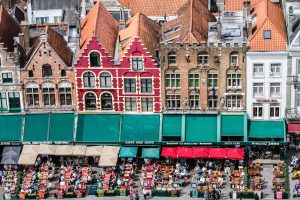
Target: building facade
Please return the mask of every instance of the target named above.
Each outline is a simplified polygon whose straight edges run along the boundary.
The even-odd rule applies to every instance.
[[[287,91],[287,62],[288,56],[286,46],[286,38],[285,23],[283,13],[280,7],[268,0],[263,0],[252,3],[250,6],[251,10],[249,18],[251,21],[252,30],[249,39],[249,50],[247,53],[247,113],[251,119],[270,120],[285,118],[286,99]]]
[[[76,92],[74,83],[75,79],[74,77],[75,73],[72,66],[72,51],[67,47],[67,43],[61,35],[51,28],[47,26],[35,41],[33,46],[27,55],[28,60],[25,67],[21,69],[20,76],[22,81],[25,106],[25,110],[30,112],[47,111],[70,111],[76,109]]]

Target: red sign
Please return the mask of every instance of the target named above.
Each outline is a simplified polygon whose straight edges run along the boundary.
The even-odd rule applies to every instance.
[[[276,199],[282,199],[282,192],[276,192]]]

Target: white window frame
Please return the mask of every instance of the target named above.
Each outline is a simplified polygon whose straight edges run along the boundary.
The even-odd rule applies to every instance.
[[[252,114],[253,118],[263,118],[263,104],[261,103],[253,103]],[[254,109],[256,109],[256,111],[257,115],[255,115]],[[259,115],[260,111],[261,109],[261,116]]]
[[[281,84],[279,83],[270,83],[270,96],[273,97],[280,97],[281,95]]]
[[[137,112],[137,98],[135,97],[126,97],[125,100],[125,112]]]
[[[181,76],[181,74],[179,73],[167,72],[169,73],[165,73],[165,87],[168,88],[180,88]],[[172,83],[174,80],[174,86]],[[166,83],[169,82],[169,84]]]
[[[281,64],[279,63],[274,63],[270,65],[270,76],[273,77],[280,77],[281,75]]]
[[[142,97],[141,100],[141,112],[153,112],[154,108],[153,109],[154,102],[152,97]]]
[[[260,63],[257,63],[253,64],[253,77],[264,77],[264,64]]]
[[[131,63],[132,71],[143,71],[144,69],[144,58],[141,56],[132,56],[131,59]],[[139,63],[138,64],[135,68],[133,64],[135,62]],[[141,62],[141,66],[140,67],[139,62]],[[137,59],[137,61],[134,61],[134,59]]]
[[[280,103],[270,103],[270,110],[269,114],[270,114],[270,118],[280,118]],[[276,110],[278,110],[278,115],[276,115]],[[272,111],[271,111],[273,108],[273,116],[271,113]]]
[[[264,83],[253,83],[253,97],[263,97],[264,95]]]
[[[166,97],[166,108],[172,110],[177,110],[181,109],[181,95],[179,94],[167,94]],[[178,101],[179,103],[179,108],[178,105]]]
[[[200,101],[199,103],[200,99],[200,95],[198,94],[190,94],[189,97],[189,105],[190,109],[199,109],[200,107]]]
[[[241,109],[242,107],[242,97],[243,99],[242,95],[237,94],[235,95],[227,95],[226,98],[226,105],[227,109],[232,110]]]
[[[239,71],[233,72],[235,71],[229,71],[227,74],[227,88],[241,88],[242,86],[242,75]]]

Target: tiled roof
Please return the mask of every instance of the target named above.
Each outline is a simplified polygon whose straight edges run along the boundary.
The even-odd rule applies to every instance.
[[[244,0],[225,0],[225,5],[224,10],[227,11],[243,11],[244,7]]]
[[[31,0],[32,11],[33,10],[41,10],[58,9],[75,9],[76,5],[79,9],[80,3],[82,1],[78,0],[42,0]]]
[[[285,22],[283,13],[282,9],[275,4],[268,0],[261,0],[252,5],[251,9],[252,15],[256,14],[256,23],[253,27],[254,32],[250,38],[250,47],[251,51],[280,51],[286,49],[286,35]],[[271,39],[264,39],[263,32],[265,30],[271,30]]]
[[[120,56],[124,55],[131,42],[134,37],[138,37],[147,49],[150,52],[151,56],[156,57],[156,51],[158,48],[159,41],[161,32],[161,26],[157,23],[148,18],[143,14],[139,13],[138,12],[135,16],[128,20],[127,24],[127,28],[124,29],[119,32],[119,42],[121,42],[122,46],[122,51]]]
[[[119,24],[113,17],[106,9],[103,4],[99,1],[98,1],[87,15],[81,22],[81,35],[80,48],[83,50],[87,45],[93,36],[96,36],[98,40],[105,49],[109,54],[110,56],[114,56],[115,47],[119,29]]]
[[[63,61],[67,66],[71,67],[72,65],[72,53],[71,49],[67,46],[67,42],[65,41],[64,37],[55,31],[50,27],[48,26],[46,26],[41,34],[43,34],[43,33],[47,35],[47,40],[48,44],[52,47],[55,52]],[[37,37],[33,45],[27,55],[27,58],[30,58],[38,47],[40,46],[41,41],[39,37]]]
[[[131,2],[134,0],[118,0],[120,4],[125,5],[123,6],[129,7]]]
[[[9,50],[7,51],[13,51],[14,43],[14,41],[13,37],[16,37],[21,31],[21,30],[19,26],[13,18],[11,17],[2,4],[0,4],[0,42],[3,42],[5,47]]]
[[[188,0],[130,0],[128,8],[132,9],[131,10],[133,16],[134,15],[140,12],[144,14],[149,17],[150,16],[164,16],[169,15],[174,16],[179,8]]]
[[[188,43],[200,43],[207,40],[208,36],[208,21],[215,21],[215,17],[208,11],[207,3],[205,3],[201,0],[189,0],[177,11],[178,18],[175,19],[168,22],[164,23],[162,29],[164,42],[167,42],[171,40],[173,42]]]

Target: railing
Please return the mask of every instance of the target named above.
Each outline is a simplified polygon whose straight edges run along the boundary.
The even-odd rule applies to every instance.
[[[286,112],[285,114],[287,119],[290,120],[300,120],[300,111],[296,109],[292,108],[288,108],[287,110],[286,108]]]

